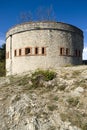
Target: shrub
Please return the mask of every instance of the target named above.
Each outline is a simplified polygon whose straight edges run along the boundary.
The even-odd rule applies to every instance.
[[[31,79],[33,85],[31,86],[35,88],[40,87],[44,87],[43,82],[41,82],[41,80],[45,81],[49,81],[54,79],[56,75],[57,74],[53,71],[49,70],[38,70],[40,69],[37,70],[32,74]]]
[[[50,70],[41,70],[39,69],[35,71],[32,75],[32,77],[37,77],[38,76],[42,77],[45,81],[53,80],[55,78],[56,74],[54,71]]]

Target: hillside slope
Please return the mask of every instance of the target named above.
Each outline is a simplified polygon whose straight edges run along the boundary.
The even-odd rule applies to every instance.
[[[4,77],[0,78],[0,130],[87,130],[87,66],[76,66],[74,67],[62,67],[57,70],[56,71],[56,76],[52,79],[54,80],[45,81],[43,77],[40,75],[37,76],[32,78],[32,74],[31,73],[23,75],[24,76]]]

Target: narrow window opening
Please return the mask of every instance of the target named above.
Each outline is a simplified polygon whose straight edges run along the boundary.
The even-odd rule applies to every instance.
[[[35,54],[38,54],[38,47],[36,47],[35,50]]]
[[[46,48],[42,47],[42,54],[45,54],[45,49]]]
[[[64,48],[60,48],[60,55],[64,55]]]
[[[29,54],[31,52],[30,49],[31,48],[25,48],[25,55]]]
[[[19,49],[19,56],[21,56],[21,49]]]
[[[17,56],[17,51],[15,49],[14,54],[14,56]]]

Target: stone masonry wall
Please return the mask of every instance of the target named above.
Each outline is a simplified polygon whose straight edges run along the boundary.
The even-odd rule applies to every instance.
[[[7,75],[22,73],[27,71],[34,70],[38,68],[46,69],[49,68],[57,69],[59,66],[63,66],[71,64],[74,65],[81,64],[82,62],[83,41],[83,34],[81,30],[73,26],[66,24],[62,23],[50,22],[36,22],[32,23],[27,23],[18,25],[9,30],[6,35],[6,54],[9,53],[9,55],[7,59],[6,58],[6,63]],[[29,48],[30,53],[26,55],[25,53],[25,49],[28,48]],[[35,49],[36,48],[38,48],[38,54],[36,54]],[[42,48],[44,48],[44,52],[42,55]],[[21,55],[19,55],[19,50],[21,50]],[[16,56],[15,54],[16,52]]]

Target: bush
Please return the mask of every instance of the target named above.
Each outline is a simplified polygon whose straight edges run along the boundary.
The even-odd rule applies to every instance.
[[[39,70],[39,69],[35,71],[32,75],[32,77],[37,77],[38,76],[42,77],[45,81],[53,80],[55,78],[56,74],[54,71],[50,70]]]
[[[33,73],[31,77],[32,85],[33,88],[41,87],[45,87],[44,86],[43,82],[41,82],[42,80],[45,81],[49,81],[54,79],[56,75],[57,74],[53,71],[49,70],[38,70],[40,69],[37,70]]]

